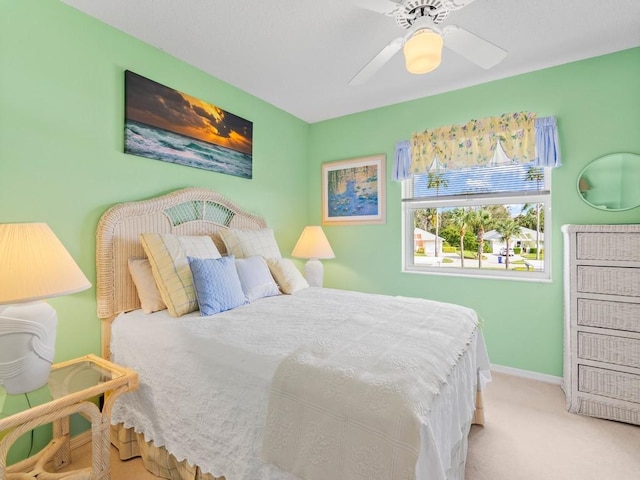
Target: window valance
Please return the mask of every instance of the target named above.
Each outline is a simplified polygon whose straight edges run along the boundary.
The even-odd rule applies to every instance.
[[[535,160],[537,166],[555,167],[560,165],[560,158],[555,117],[536,118],[536,114],[529,112],[517,112],[470,121],[465,124],[446,126],[413,134],[409,142],[403,141],[397,143],[394,166],[394,180],[404,180],[414,173],[423,173],[431,170],[436,166],[441,169],[459,169],[494,164],[494,157],[498,143],[512,163],[528,163]]]

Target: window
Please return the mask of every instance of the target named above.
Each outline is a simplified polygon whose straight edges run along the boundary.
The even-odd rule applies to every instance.
[[[533,164],[500,164],[458,170],[434,171],[413,176],[403,182],[403,247],[404,271],[411,272],[507,278],[527,280],[538,280],[550,278],[550,176],[550,168],[537,167]],[[499,146],[496,155],[504,155]]]

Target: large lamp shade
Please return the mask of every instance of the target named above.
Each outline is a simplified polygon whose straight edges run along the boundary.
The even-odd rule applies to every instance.
[[[0,381],[9,394],[22,393],[36,389],[46,384],[54,354],[57,319],[56,311],[48,304],[39,300],[78,292],[89,288],[91,284],[60,241],[45,223],[17,223],[13,224],[0,224]]]

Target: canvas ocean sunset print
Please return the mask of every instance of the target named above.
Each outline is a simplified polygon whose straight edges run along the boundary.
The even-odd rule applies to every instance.
[[[252,122],[225,111],[217,107],[148,79],[130,71],[125,71],[125,153],[252,179]]]

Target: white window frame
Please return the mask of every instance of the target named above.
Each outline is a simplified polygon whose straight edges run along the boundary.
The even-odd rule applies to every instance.
[[[546,168],[543,191],[518,192],[511,194],[496,194],[490,193],[463,195],[433,197],[417,200],[403,200],[401,205],[402,213],[402,271],[407,273],[499,279],[506,279],[520,281],[550,282],[552,278],[551,263],[552,250],[551,193],[550,189],[551,181],[551,168]],[[469,268],[443,267],[436,265],[416,265],[414,259],[414,225],[412,211],[417,209],[432,208],[448,208],[503,204],[519,204],[523,203],[542,203],[544,215],[544,271],[522,271]],[[402,181],[402,199],[407,195],[408,181]]]

